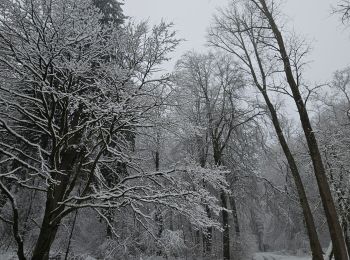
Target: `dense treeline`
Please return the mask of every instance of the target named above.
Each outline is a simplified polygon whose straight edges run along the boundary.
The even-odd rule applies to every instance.
[[[283,22],[281,13],[274,0],[231,1],[228,7],[217,12],[208,31],[209,52],[187,52],[178,60],[172,73],[164,73],[163,67],[181,41],[177,37],[172,25],[163,22],[152,27],[146,22],[135,23],[123,14],[121,2],[111,0],[26,0],[22,1],[4,0],[0,4],[0,257],[14,257],[21,260],[76,259],[251,259],[253,253],[260,251],[287,251],[294,254],[310,254],[314,260],[333,256],[337,260],[347,260],[350,249],[350,165],[348,161],[350,148],[349,132],[350,116],[350,68],[335,72],[329,84],[311,87],[304,78],[306,59],[310,46],[302,39],[280,27]],[[344,1],[335,9],[344,23],[348,22],[349,5]],[[297,111],[291,120],[286,112],[291,101]],[[329,244],[328,256],[323,255]]]

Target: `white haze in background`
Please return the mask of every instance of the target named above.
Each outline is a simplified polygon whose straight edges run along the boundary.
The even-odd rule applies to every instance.
[[[321,83],[330,79],[334,71],[350,65],[350,53],[349,49],[350,41],[350,30],[345,30],[339,19],[336,15],[331,15],[331,5],[336,2],[333,0],[284,0],[283,12],[287,14],[290,26],[299,34],[306,36],[309,41],[312,42],[312,52],[309,58],[312,62],[305,74],[306,79],[313,83]],[[179,37],[186,39],[177,50],[174,55],[174,60],[168,65],[168,69],[171,70],[176,60],[187,50],[202,50],[205,48],[206,34],[206,29],[209,25],[216,8],[225,7],[229,0],[126,0],[123,8],[126,15],[133,17],[137,20],[147,19],[152,23],[156,23],[163,19],[174,22]]]

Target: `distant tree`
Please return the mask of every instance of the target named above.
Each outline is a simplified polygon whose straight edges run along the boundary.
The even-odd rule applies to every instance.
[[[112,23],[114,25],[121,25],[124,21],[126,17],[123,13],[122,8],[122,3],[116,0],[93,0],[93,4],[97,7],[99,8],[103,15],[100,21],[104,24]]]
[[[238,64],[228,57],[218,54],[200,54],[193,52],[189,52],[182,57],[177,63],[176,82],[181,93],[179,103],[180,109],[190,117],[195,128],[195,138],[197,142],[199,150],[199,160],[202,165],[207,161],[218,167],[225,166],[225,162],[224,155],[230,141],[239,130],[240,127],[251,120],[260,113],[253,108],[249,108],[241,99],[244,83]],[[231,252],[230,247],[232,243],[230,239],[230,227],[234,228],[237,237],[239,237],[240,230],[237,216],[236,201],[234,197],[226,193],[222,190],[220,194],[221,205],[225,209],[222,213],[223,235],[223,249],[224,259],[230,259]],[[212,245],[211,236],[212,231],[209,226],[205,241],[206,253],[210,253]],[[229,222],[229,209],[232,208],[232,217],[233,221],[232,226]],[[228,181],[233,179],[230,173],[227,177]],[[211,216],[209,210],[207,215]],[[182,99],[186,94],[187,98]],[[188,111],[184,112],[187,107]],[[210,185],[210,183],[204,185]]]

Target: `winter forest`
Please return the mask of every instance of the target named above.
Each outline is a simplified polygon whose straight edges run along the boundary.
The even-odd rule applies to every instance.
[[[174,23],[163,21],[153,25],[148,21],[138,21],[124,13],[123,2],[115,0],[0,0],[0,260],[98,260],[289,260],[293,259],[326,260],[349,260],[350,244],[350,67],[334,68],[332,77],[319,84],[310,83],[304,75],[313,64],[308,57],[315,45],[293,29],[293,21],[287,20],[283,11],[284,0],[228,0],[226,6],[213,10],[210,25],[207,30],[205,51],[189,50],[174,61],[173,54],[186,39],[179,37]],[[329,10],[329,16],[336,16],[344,34],[350,35],[350,0],[336,0]],[[169,61],[175,64],[170,72],[165,69]]]

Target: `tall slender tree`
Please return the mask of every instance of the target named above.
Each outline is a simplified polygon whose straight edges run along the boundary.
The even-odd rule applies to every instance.
[[[251,0],[261,11],[261,12],[267,20],[270,27],[273,33],[283,65],[285,76],[291,91],[294,100],[297,107],[300,119],[307,143],[312,161],[317,182],[322,202],[326,215],[329,231],[332,239],[334,250],[334,255],[337,260],[345,260],[349,259],[347,251],[344,237],[338,217],[328,182],[321,154],[319,149],[318,144],[309,116],[304,100],[301,95],[300,90],[300,85],[297,76],[294,75],[292,68],[292,62],[284,42],[284,38],[274,18],[273,11],[273,1],[269,4],[264,0],[257,0],[259,1]]]
[[[209,40],[211,44],[224,50],[230,53],[240,60],[248,75],[251,79],[251,83],[261,94],[268,111],[277,136],[286,158],[297,188],[300,203],[306,223],[313,259],[323,259],[321,246],[319,241],[315,224],[298,168],[296,162],[283,131],[281,125],[276,109],[271,100],[268,91],[274,88],[275,85],[273,75],[277,73],[278,69],[278,64],[269,54],[269,49],[271,45],[269,32],[265,31],[270,27],[259,14],[259,10],[248,1],[241,6],[233,4],[228,8],[215,17],[215,22],[209,33]]]

